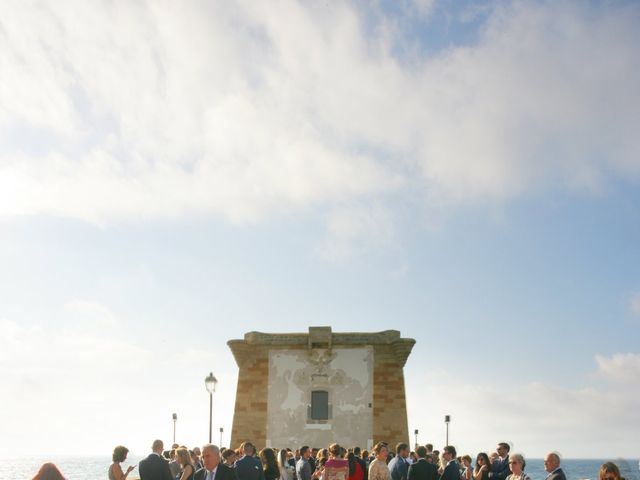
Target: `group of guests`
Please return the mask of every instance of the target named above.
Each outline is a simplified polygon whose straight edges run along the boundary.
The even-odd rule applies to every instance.
[[[458,457],[455,447],[448,445],[440,452],[431,445],[419,446],[412,453],[406,443],[397,444],[393,453],[386,442],[380,442],[374,446],[371,453],[358,447],[347,449],[335,443],[326,448],[320,449],[304,446],[297,450],[264,448],[258,453],[252,442],[244,442],[237,450],[222,449],[212,444],[190,450],[174,443],[171,450],[165,452],[162,440],[155,440],[152,445],[152,453],[138,463],[139,480],[532,480],[525,472],[526,461],[522,454],[510,452],[509,443],[499,443],[495,451],[490,454],[482,452],[477,455],[474,466],[469,455]],[[129,450],[122,445],[114,449],[111,463],[107,472],[109,480],[125,480],[136,466],[132,465],[123,470],[122,464],[127,458]],[[552,452],[545,456],[544,467],[548,474],[545,480],[567,480],[561,467],[559,455]],[[64,480],[63,475],[53,463],[45,463],[32,480]],[[598,480],[622,480],[618,467],[610,461],[601,466]]]

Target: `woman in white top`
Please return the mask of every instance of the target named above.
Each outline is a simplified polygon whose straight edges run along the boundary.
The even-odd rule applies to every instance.
[[[280,480],[293,480],[294,473],[295,467],[289,464],[288,460],[288,456],[289,452],[285,449],[281,449],[278,453],[277,459],[280,472]]]
[[[373,449],[376,456],[369,466],[368,476],[369,480],[391,480],[390,472],[386,462],[388,455],[388,449],[385,443],[379,442]]]

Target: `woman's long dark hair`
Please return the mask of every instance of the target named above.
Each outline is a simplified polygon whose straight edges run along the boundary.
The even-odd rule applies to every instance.
[[[280,478],[280,471],[274,450],[270,448],[264,448],[260,453],[260,458],[262,462],[265,474],[273,474],[274,478]]]
[[[490,471],[491,467],[491,464],[489,460],[489,458],[487,454],[483,452],[482,452],[477,455],[476,462],[476,464],[474,468],[474,473],[478,473],[480,466],[478,462],[478,459],[482,458],[484,461],[484,463]]]

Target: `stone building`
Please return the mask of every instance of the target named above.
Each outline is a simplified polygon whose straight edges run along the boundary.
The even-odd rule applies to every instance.
[[[409,443],[403,368],[416,340],[400,337],[400,332],[391,330],[375,333],[333,333],[330,327],[310,327],[308,333],[276,334],[248,332],[242,340],[232,340],[228,342],[239,368],[236,400],[230,446],[236,447],[243,441],[250,440],[258,447],[296,448],[304,444],[322,447],[335,441],[343,445],[369,448],[378,441],[385,441],[392,445],[402,441]]]

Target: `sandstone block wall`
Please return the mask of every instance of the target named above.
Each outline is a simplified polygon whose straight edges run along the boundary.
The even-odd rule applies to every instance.
[[[301,350],[309,352],[309,357],[315,349],[373,347],[373,410],[372,421],[373,443],[386,440],[392,447],[399,442],[410,443],[408,429],[403,368],[416,340],[400,338],[400,332],[393,330],[376,333],[332,333],[330,327],[310,327],[309,333],[269,334],[254,332],[246,333],[244,340],[232,340],[228,342],[239,368],[237,391],[230,446],[235,448],[244,441],[251,440],[259,450],[265,446],[297,448],[302,445],[266,445],[267,437],[269,385],[269,352],[282,349]],[[365,449],[369,445],[359,445]],[[311,445],[321,447],[326,445]]]

